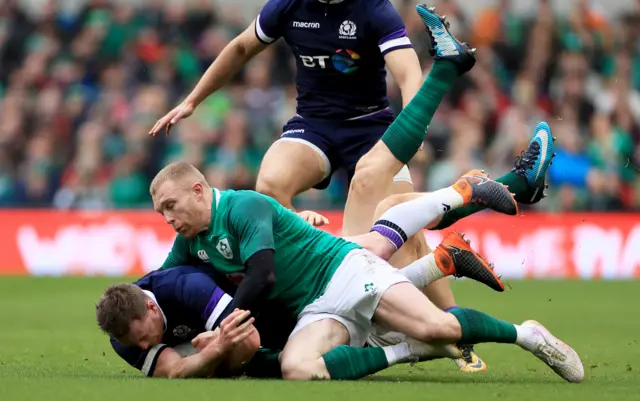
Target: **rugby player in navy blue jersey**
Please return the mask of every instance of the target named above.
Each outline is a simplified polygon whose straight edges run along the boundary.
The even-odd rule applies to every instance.
[[[260,344],[260,338],[253,324],[254,318],[249,318],[249,312],[232,310],[231,297],[219,287],[210,275],[193,266],[185,266],[175,269],[152,272],[132,284],[120,284],[109,287],[96,306],[96,315],[99,326],[110,335],[111,344],[118,355],[131,365],[151,377],[170,377],[177,378],[219,376],[223,372],[233,371],[240,367],[223,363],[234,360],[240,363],[251,359]],[[219,327],[217,341],[196,354],[190,342],[199,334]]]

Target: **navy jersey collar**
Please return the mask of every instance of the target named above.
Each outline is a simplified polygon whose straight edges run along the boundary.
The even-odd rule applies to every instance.
[[[158,307],[162,315],[164,323],[164,331],[166,331],[167,327],[167,320],[166,316],[158,302],[154,294],[150,291],[146,290],[142,290],[145,295],[152,299],[152,300]]]
[[[322,3],[335,4],[343,2],[345,0],[318,0]]]

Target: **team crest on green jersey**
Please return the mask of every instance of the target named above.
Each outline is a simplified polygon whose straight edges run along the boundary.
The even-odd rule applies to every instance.
[[[228,259],[232,259],[233,257],[233,253],[227,238],[223,238],[218,241],[216,248],[224,258]]]

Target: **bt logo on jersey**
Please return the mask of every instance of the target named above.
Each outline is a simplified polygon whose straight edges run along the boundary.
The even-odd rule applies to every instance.
[[[300,58],[304,66],[309,68],[320,67],[321,69],[325,69],[326,67],[326,60],[330,58],[330,56],[308,56],[300,55]]]
[[[360,55],[353,51],[348,49],[338,49],[334,55],[332,55],[332,62],[335,69],[343,73],[348,74],[356,71],[359,67],[357,63],[360,59]]]
[[[331,60],[331,63],[336,70],[343,73],[350,74],[359,69],[358,62],[360,59],[360,55],[352,50],[346,49],[338,49],[335,54],[331,55],[309,56],[300,55],[301,62],[305,67],[312,68],[328,69],[328,60]]]

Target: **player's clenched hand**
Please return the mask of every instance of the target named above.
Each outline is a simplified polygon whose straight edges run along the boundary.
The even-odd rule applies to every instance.
[[[166,135],[169,136],[170,134],[171,127],[176,124],[181,119],[189,117],[194,111],[195,107],[192,103],[188,102],[183,102],[157,121],[149,133],[150,135],[155,136],[162,130],[166,128]]]
[[[329,220],[325,217],[313,211],[303,211],[299,213],[298,214],[298,215],[311,224],[316,227],[319,227],[329,223]]]
[[[250,316],[250,312],[236,309],[220,323],[220,332],[218,341],[225,350],[239,344],[255,332],[255,327],[253,326],[254,318]]]

